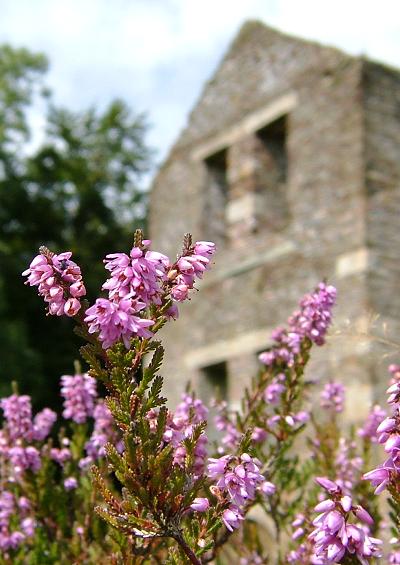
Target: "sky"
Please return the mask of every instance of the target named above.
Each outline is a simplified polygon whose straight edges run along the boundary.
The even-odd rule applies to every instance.
[[[185,124],[189,112],[196,102],[204,84],[210,77],[243,22],[249,19],[258,19],[285,32],[338,47],[354,55],[365,55],[400,68],[400,0],[121,0],[0,0],[0,43],[5,42],[43,52],[49,57],[51,65],[48,80],[56,102],[76,110],[83,109],[93,104],[103,107],[115,97],[124,98],[136,112],[146,112],[151,127],[147,137],[148,144],[156,149],[156,162],[161,161]],[[32,118],[39,133],[42,125],[41,114],[37,113]]]

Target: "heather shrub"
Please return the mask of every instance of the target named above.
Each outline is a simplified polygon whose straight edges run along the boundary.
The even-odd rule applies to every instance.
[[[400,398],[400,366],[390,365],[389,412],[376,405],[361,428],[345,430],[341,424],[346,388],[335,380],[318,384],[303,376],[313,348],[325,345],[337,290],[323,281],[303,299],[285,326],[274,331],[272,345],[259,356],[261,369],[244,392],[240,408],[234,411],[224,400],[215,400],[216,418],[209,422],[208,409],[192,390],[186,391],[175,410],[168,408],[162,393],[163,348],[156,335],[160,328],[178,317],[178,304],[189,299],[196,282],[211,267],[215,246],[209,242],[194,242],[188,234],[176,261],[150,249],[150,243],[137,231],[129,254],[115,253],[104,258],[108,276],[101,295],[90,307],[81,270],[67,251],[58,255],[43,247],[24,273],[30,286],[36,286],[51,315],[72,317],[76,331],[85,342],[80,351],[88,371],[76,366],[75,375],[61,377],[61,392],[64,402],[62,418],[46,408],[33,417],[29,397],[15,392],[0,402],[4,417],[0,438],[0,545],[3,563],[227,564],[300,563],[308,564],[400,562],[397,544],[399,497],[397,479],[400,443],[398,407]],[[373,470],[372,453],[383,443],[388,458]],[[384,517],[375,493],[388,492],[391,513]],[[213,426],[219,431],[218,441],[208,441],[207,430]],[[391,539],[392,549],[385,550],[381,538]],[[311,405],[319,387],[319,405]],[[98,390],[106,390],[104,400]]]

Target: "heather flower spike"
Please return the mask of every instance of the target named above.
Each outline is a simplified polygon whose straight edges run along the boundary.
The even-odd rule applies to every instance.
[[[259,360],[264,364],[268,366],[277,365],[287,365],[292,366],[295,362],[296,357],[300,354],[302,346],[306,339],[319,346],[323,345],[325,341],[325,337],[332,320],[332,309],[336,302],[336,288],[321,282],[313,293],[304,296],[299,304],[299,309],[292,314],[288,321],[288,328],[279,328],[273,333],[273,337],[275,344],[271,350],[264,352],[259,355]]]
[[[80,298],[86,295],[86,290],[82,280],[81,271],[78,265],[71,260],[72,252],[66,252],[59,254],[55,254],[45,247],[40,247],[40,254],[35,257],[31,263],[29,268],[23,272],[23,276],[28,276],[26,283],[32,286],[37,286],[39,293],[48,305],[48,310],[49,314],[58,316],[65,315],[72,317],[78,313],[81,307]]]
[[[360,506],[354,506],[351,497],[343,494],[341,487],[332,481],[324,477],[316,478],[316,482],[329,492],[330,497],[316,506],[314,510],[321,513],[313,520],[314,530],[308,535],[313,544],[313,554],[311,558],[311,564],[320,561],[324,563],[339,563],[347,556],[355,555],[360,563],[368,563],[368,559],[372,557],[381,557],[380,545],[383,543],[378,539],[371,536],[367,526],[372,527],[375,522],[366,510]],[[353,516],[362,521],[364,525],[352,521]]]
[[[393,364],[389,366],[389,372],[391,376],[391,384],[387,391],[389,396],[387,402],[392,408],[392,414],[382,420],[376,428],[376,432],[377,441],[384,446],[384,450],[388,457],[381,465],[363,475],[364,479],[370,481],[375,489],[375,494],[379,494],[386,489],[392,489],[395,493],[397,490],[397,486],[400,475],[400,366]]]

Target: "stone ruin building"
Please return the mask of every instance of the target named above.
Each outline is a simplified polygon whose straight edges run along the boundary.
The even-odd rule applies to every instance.
[[[395,69],[331,48],[280,33],[258,22],[248,22],[242,27],[190,115],[187,124],[155,178],[151,192],[150,233],[155,247],[173,256],[180,247],[183,232],[192,232],[196,240],[213,240],[219,245],[214,264],[189,304],[182,305],[180,319],[169,325],[164,337],[167,353],[163,370],[167,392],[176,402],[188,379],[206,400],[215,386],[234,404],[257,367],[257,354],[267,347],[272,328],[285,322],[300,297],[324,278],[337,286],[339,299],[335,312],[335,328],[327,346],[315,353],[310,373],[342,379],[350,389],[351,399],[348,417],[362,417],[387,383],[385,365],[400,360],[399,347],[390,349],[387,359],[378,340],[361,337],[364,332],[384,335],[387,327],[391,338],[400,343],[400,158],[400,73]],[[375,314],[379,315],[371,331],[371,320]]]

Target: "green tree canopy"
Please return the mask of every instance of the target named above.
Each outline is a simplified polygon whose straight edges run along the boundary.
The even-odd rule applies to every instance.
[[[71,250],[82,269],[90,298],[94,298],[105,278],[105,272],[98,263],[107,253],[124,249],[135,228],[144,226],[146,214],[146,194],[143,190],[141,179],[149,167],[150,153],[144,142],[146,123],[143,115],[134,114],[122,100],[114,100],[102,111],[91,108],[81,112],[56,107],[43,85],[48,62],[44,56],[8,46],[0,46],[0,328],[0,395],[9,393],[9,380],[19,381],[21,391],[32,394],[37,404],[54,403],[59,375],[71,372],[77,344],[70,341],[70,320],[45,320],[43,304],[39,304],[34,292],[24,287],[21,274],[42,244],[57,252]],[[44,96],[46,112],[46,128],[44,142],[33,152],[27,153],[25,144],[31,134],[28,116],[36,96]]]

